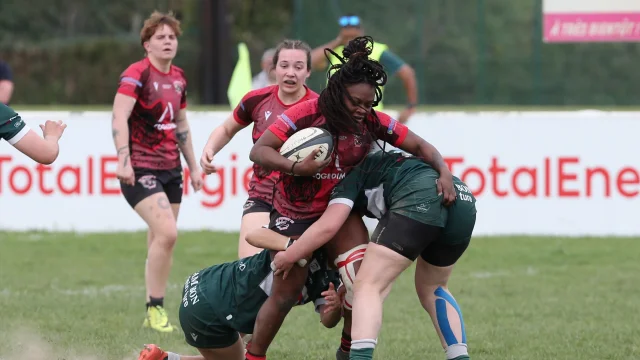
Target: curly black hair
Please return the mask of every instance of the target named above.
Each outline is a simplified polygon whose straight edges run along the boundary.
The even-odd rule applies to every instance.
[[[369,35],[352,39],[344,48],[341,56],[330,49],[325,49],[325,55],[330,62],[330,53],[338,59],[339,63],[331,65],[327,73],[328,81],[327,87],[321,91],[318,101],[319,110],[325,118],[328,129],[335,137],[338,133],[349,133],[363,135],[373,141],[377,139],[375,135],[381,126],[380,121],[373,109],[371,111],[374,121],[365,121],[365,133],[363,134],[358,123],[352,116],[345,103],[345,98],[353,101],[346,88],[351,85],[363,83],[372,85],[375,90],[374,107],[382,100],[382,87],[387,83],[387,74],[381,64],[377,61],[369,58],[372,52],[374,41]]]

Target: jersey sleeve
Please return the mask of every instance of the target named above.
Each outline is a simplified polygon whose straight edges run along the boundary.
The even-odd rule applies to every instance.
[[[389,50],[386,50],[381,54],[380,61],[388,75],[393,75],[406,63],[394,53]]]
[[[0,138],[8,141],[11,145],[15,145],[19,141],[28,133],[30,129],[21,118],[14,110],[7,106],[0,104]]]
[[[285,141],[300,129],[306,128],[312,126],[317,114],[316,111],[317,99],[313,99],[308,101],[300,103],[290,108],[280,115],[274,123],[270,125],[268,129],[276,135],[280,140]]]
[[[234,110],[233,114],[235,121],[244,126],[250,125],[253,121],[253,113],[257,106],[266,98],[271,95],[272,91],[274,90],[274,86],[270,86],[250,91],[246,94],[243,97],[239,103]]]
[[[137,99],[140,95],[144,85],[142,81],[142,73],[141,69],[136,65],[138,64],[133,64],[122,73],[119,80],[119,86],[117,92]]]
[[[408,129],[405,125],[400,123],[396,120],[392,118],[388,115],[382,112],[376,112],[382,126],[380,129],[378,129],[377,137],[387,142],[396,147],[399,147],[404,141],[408,133]]]
[[[359,165],[351,170],[346,177],[339,182],[334,188],[331,193],[328,205],[329,207],[333,204],[343,204],[353,208],[363,187],[365,182],[364,175],[363,162]]]
[[[180,103],[180,109],[185,109],[187,106],[187,86],[186,81],[185,81]]]

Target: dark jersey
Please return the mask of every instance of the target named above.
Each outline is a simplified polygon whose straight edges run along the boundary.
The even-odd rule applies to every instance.
[[[437,197],[435,190],[439,173],[421,159],[396,151],[386,152],[379,151],[368,155],[362,163],[351,171],[332,191],[329,204],[340,203],[362,210],[366,210],[368,216],[380,219],[389,209],[393,210],[412,211],[417,214],[422,213],[427,213],[431,203],[440,202],[441,198]],[[454,176],[454,184],[458,198],[475,203],[475,200],[464,183]],[[424,191],[432,189],[433,196],[426,196]]]
[[[201,295],[212,305],[212,309],[222,318],[228,319],[233,328],[246,333],[251,333],[258,313],[262,305],[271,293],[273,280],[273,273],[270,267],[271,260],[268,249],[255,255],[231,262],[213,266],[203,270],[191,276],[191,286],[195,275]],[[323,252],[316,251],[309,265],[309,274],[297,305],[313,302],[317,312],[319,306],[325,303],[321,293],[328,289],[329,283],[333,282],[336,290],[339,286],[339,274],[328,267],[327,259]]]
[[[275,85],[251,91],[244,96],[234,111],[234,119],[243,126],[247,126],[253,123],[252,138],[254,144],[264,132],[277,118],[281,114],[290,107],[307,100],[317,98],[318,94],[307,88],[305,96],[299,101],[294,104],[288,105],[283,104],[277,95],[279,87]],[[259,198],[271,204],[272,200],[273,190],[278,178],[279,173],[274,171],[269,171],[254,163],[253,168],[253,175],[250,181],[248,193],[250,198]]]
[[[281,181],[277,184],[273,202],[273,206],[281,215],[294,219],[309,219],[321,216],[327,206],[330,194],[335,185],[354,167],[359,164],[370,150],[372,145],[372,136],[364,135],[370,130],[376,133],[372,135],[397,147],[402,144],[408,132],[407,127],[381,112],[376,112],[382,126],[375,128],[372,114],[365,120],[368,124],[361,124],[361,136],[347,133],[334,134],[335,145],[331,163],[313,177],[293,176],[281,173]],[[325,117],[319,111],[317,99],[304,102],[284,112],[268,129],[284,142],[298,130],[310,127],[318,127],[327,129]]]
[[[13,109],[3,104],[0,104],[0,139],[4,139],[12,145],[14,145],[28,133],[30,129]]]
[[[131,161],[134,168],[154,169],[158,170],[178,168],[181,164],[176,134],[175,114],[186,107],[186,81],[183,71],[172,64],[169,73],[163,73],[152,65],[147,57],[129,66],[121,75],[117,92],[135,98],[136,102],[128,122],[130,141]]]

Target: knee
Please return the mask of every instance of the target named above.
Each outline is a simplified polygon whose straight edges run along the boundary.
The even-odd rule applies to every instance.
[[[161,229],[153,232],[153,243],[158,245],[167,250],[172,250],[174,247],[177,240],[177,228],[174,226],[166,226]]]

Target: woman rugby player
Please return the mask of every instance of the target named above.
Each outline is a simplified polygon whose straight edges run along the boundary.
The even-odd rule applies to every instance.
[[[279,115],[292,106],[307,100],[317,98],[318,94],[309,89],[305,84],[306,79],[310,76],[310,57],[311,49],[307,44],[299,40],[285,40],[277,46],[272,62],[275,72],[277,84],[251,91],[245,95],[230,117],[221,125],[213,130],[203,151],[200,162],[203,172],[208,175],[216,171],[216,167],[211,163],[215,156],[239,131],[253,123],[252,137],[254,144],[262,134],[275,120]],[[247,233],[269,223],[269,215],[272,208],[272,199],[273,189],[278,177],[278,172],[265,169],[258,164],[254,164],[248,192],[249,196],[243,208],[238,248],[238,257],[242,258],[256,254],[262,250],[248,244],[245,239]]]
[[[178,47],[177,37],[181,34],[180,23],[172,15],[154,12],[145,22],[141,32],[141,43],[146,52],[146,58],[131,65],[122,73],[113,106],[113,128],[112,133],[118,157],[117,176],[121,183],[121,190],[128,203],[148,225],[147,245],[148,249],[145,271],[147,310],[143,326],[162,332],[170,332],[174,330],[165,311],[163,302],[171,266],[173,249],[177,238],[177,221],[183,190],[183,177],[180,155],[182,153],[190,170],[191,184],[195,191],[201,190],[203,180],[194,155],[189,127],[186,116],[186,81],[183,71],[172,63]]]
[[[387,153],[379,152],[369,156],[333,189],[327,210],[299,239],[275,256],[274,260],[275,276],[283,272],[284,279],[295,263],[331,240],[354,208],[362,207],[379,221],[356,277],[354,287],[351,359],[372,359],[374,349],[382,323],[383,303],[394,280],[417,259],[415,278],[416,291],[423,307],[430,315],[448,359],[457,360],[469,359],[464,324],[460,308],[448,289],[447,284],[454,265],[469,245],[476,220],[475,198],[466,185],[454,176],[454,184],[458,193],[458,200],[448,209],[440,204],[440,196],[436,188],[437,172],[421,160],[396,152]],[[272,237],[273,232],[264,229],[261,233],[251,233],[247,236],[251,241],[255,237]]]
[[[317,99],[306,101],[287,110],[264,133],[251,150],[250,159],[264,167],[280,171],[280,179],[276,186],[273,201],[274,208],[270,217],[270,228],[278,233],[295,238],[299,236],[320,217],[326,208],[332,188],[355,166],[365,157],[375,139],[380,139],[422,158],[436,169],[440,175],[438,187],[446,204],[453,203],[456,195],[453,186],[452,175],[439,152],[433,146],[387,115],[373,110],[382,97],[380,87],[385,85],[387,77],[381,65],[370,58],[373,41],[371,37],[359,37],[349,42],[343,51],[343,57],[338,56],[342,63],[331,66],[328,84]],[[257,318],[252,340],[247,352],[247,360],[265,359],[267,349],[293,304],[304,283],[306,269],[294,267],[285,283],[281,277],[274,278],[274,294],[263,305]],[[306,127],[323,127],[333,135],[335,147],[331,158],[323,162],[314,161],[316,151],[300,162],[294,162],[282,156],[277,150],[295,132]],[[354,213],[347,220],[335,238],[325,246],[329,259],[344,259],[351,263],[348,267],[353,268],[355,262],[361,260],[363,256],[352,256],[352,249],[368,242],[368,235],[360,214]],[[340,267],[341,277],[347,291],[346,298],[351,294],[351,283]]]

